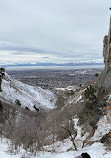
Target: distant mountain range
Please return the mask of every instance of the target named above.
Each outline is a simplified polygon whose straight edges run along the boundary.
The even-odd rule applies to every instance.
[[[0,66],[7,67],[15,67],[18,66],[16,67],[29,66],[79,66],[92,65],[104,65],[104,63],[91,62],[87,62],[73,63],[45,63],[39,62],[41,63],[37,63],[33,64],[32,63],[20,64],[12,64],[2,65]]]

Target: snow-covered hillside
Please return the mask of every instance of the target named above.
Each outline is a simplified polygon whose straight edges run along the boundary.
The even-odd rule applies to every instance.
[[[34,110],[34,104],[37,108],[46,109],[51,109],[55,108],[55,103],[56,99],[54,94],[51,91],[47,90],[43,90],[43,89],[39,87],[35,87],[28,85],[25,84],[21,82],[14,79],[6,73],[5,77],[2,82],[2,92],[0,92],[0,97],[7,101],[7,102],[16,104],[16,100],[19,100],[23,108],[27,107],[31,110]]]
[[[10,145],[7,144],[10,144],[10,141],[6,139],[2,138],[2,140],[0,137],[0,157],[3,158],[23,158],[21,157],[28,158],[75,158],[83,153],[87,152],[91,157],[92,158],[111,158],[111,151],[106,148],[103,143],[98,142],[103,135],[107,133],[111,130],[111,126],[105,126],[107,121],[109,120],[109,122],[111,121],[108,116],[104,116],[99,120],[97,124],[98,126],[97,130],[95,132],[93,137],[88,141],[92,141],[91,145],[89,145],[90,143],[86,145],[82,148],[77,146],[78,151],[73,150],[73,145],[70,139],[66,139],[62,141],[58,141],[51,145],[48,145],[43,147],[43,151],[38,151],[38,152],[35,157],[34,155],[29,152],[26,152],[26,151],[21,148],[23,147],[21,147],[19,152],[15,154],[13,152],[11,155],[10,150]],[[78,124],[78,118],[76,118],[74,119],[75,125],[75,129],[77,129],[77,136],[76,143],[79,142],[80,142],[81,145],[81,141],[78,140],[83,140],[83,135],[82,137],[81,132],[82,128]],[[100,132],[101,128],[103,128],[102,131],[104,132]],[[107,132],[106,130],[107,127]]]

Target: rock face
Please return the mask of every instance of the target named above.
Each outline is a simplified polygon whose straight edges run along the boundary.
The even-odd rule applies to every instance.
[[[0,70],[0,93],[2,91],[1,86],[3,77],[5,76],[5,69],[1,67]]]
[[[97,82],[97,86],[100,86],[98,87],[102,86],[108,89],[109,90],[111,90],[111,17],[110,20],[110,24],[108,36],[106,34],[103,41],[103,54],[105,66],[104,70],[100,76]]]
[[[103,54],[105,66],[106,71],[111,71],[111,17],[110,19],[110,26],[108,36],[105,36],[103,42]]]

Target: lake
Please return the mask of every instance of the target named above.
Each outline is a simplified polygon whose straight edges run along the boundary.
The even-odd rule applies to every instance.
[[[42,69],[42,70],[46,69],[49,70],[47,69],[56,70],[66,70],[81,69],[96,68],[104,68],[104,65],[87,65],[83,66],[25,66],[17,67],[19,66],[11,67],[4,68],[7,70],[35,70],[38,69],[36,70]]]

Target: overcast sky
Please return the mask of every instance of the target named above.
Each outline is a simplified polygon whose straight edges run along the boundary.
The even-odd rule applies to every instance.
[[[61,63],[66,62],[76,62],[92,60],[102,61],[103,59],[102,55],[103,41],[104,34],[108,34],[110,14],[111,13],[109,10],[111,0],[0,0],[0,64],[23,63],[51,62]]]

